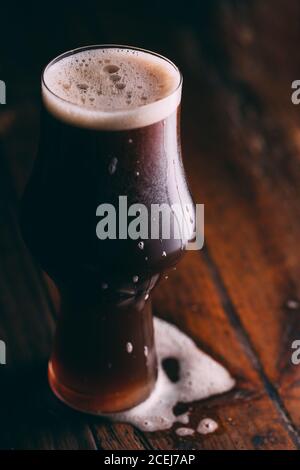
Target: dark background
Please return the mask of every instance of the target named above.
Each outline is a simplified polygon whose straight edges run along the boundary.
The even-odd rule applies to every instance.
[[[300,447],[300,368],[291,364],[291,344],[294,339],[300,339],[300,188],[300,108],[291,103],[291,82],[300,78],[300,3],[296,0],[214,0],[175,2],[105,2],[85,0],[80,2],[6,2],[1,6],[0,51],[0,78],[7,84],[7,105],[0,105],[0,336],[7,344],[7,366],[0,366],[0,448],[187,449],[294,449]],[[226,366],[237,380],[237,388],[231,392],[193,405],[192,426],[205,416],[218,420],[220,430],[205,437],[180,438],[172,431],[145,435],[125,424],[112,424],[68,411],[51,396],[46,383],[46,366],[56,314],[54,289],[44,277],[25,248],[19,233],[17,215],[18,202],[32,167],[38,140],[40,74],[42,69],[54,56],[72,48],[95,43],[115,43],[133,45],[156,51],[172,59],[182,70],[184,77],[182,109],[184,163],[195,201],[205,204],[205,248],[199,253],[189,253],[172,278],[157,289],[154,307],[158,314],[178,325],[195,339],[198,345]]]

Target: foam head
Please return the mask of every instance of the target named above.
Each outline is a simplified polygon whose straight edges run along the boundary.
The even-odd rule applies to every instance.
[[[47,66],[43,75],[42,90],[43,100],[47,109],[59,119],[76,126],[94,129],[113,130],[131,129],[146,126],[162,120],[176,110],[181,98],[181,75],[175,65],[162,57],[145,51],[128,48],[107,47],[99,48],[85,48],[65,54],[56,59]]]

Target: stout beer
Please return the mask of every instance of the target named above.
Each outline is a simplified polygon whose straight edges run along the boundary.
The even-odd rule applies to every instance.
[[[180,155],[179,110],[181,91],[181,76],[176,66],[166,59],[149,52],[127,47],[97,46],[83,48],[66,53],[52,61],[44,71],[42,79],[43,106],[39,152],[31,179],[25,191],[22,214],[22,229],[25,241],[41,266],[55,282],[60,292],[61,304],[52,354],[49,363],[49,380],[54,393],[65,402],[76,409],[96,414],[122,411],[136,405],[147,398],[155,385],[157,370],[150,293],[161,275],[178,262],[193,231],[194,215],[192,203],[185,179]],[[120,196],[126,196],[128,209],[133,204],[140,204],[148,209],[149,237],[132,238],[119,235],[119,226],[126,215],[128,224],[134,216],[118,212]],[[153,222],[151,207],[155,204],[180,207],[180,214],[171,211],[170,236],[151,238],[150,227]],[[116,219],[108,227],[108,231],[116,224],[116,230],[99,237],[96,230],[100,220],[96,210],[102,204],[108,204],[116,209]],[[186,235],[173,236],[180,225],[178,219],[188,219],[190,230]]]

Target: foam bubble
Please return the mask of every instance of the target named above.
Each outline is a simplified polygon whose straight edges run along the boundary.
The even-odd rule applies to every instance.
[[[197,432],[204,435],[215,432],[216,431],[218,427],[218,423],[213,420],[209,418],[205,418],[201,420],[197,428]]]
[[[177,428],[175,432],[176,432],[177,435],[182,437],[186,436],[190,436],[194,434],[195,430],[191,428],[179,427],[181,428]]]
[[[120,130],[145,126],[164,119],[176,109],[180,101],[181,89],[179,71],[173,64],[159,56],[145,51],[123,48],[108,47],[79,50],[70,55],[65,55],[49,64],[44,73],[44,80],[42,86],[42,93],[44,102],[49,111],[58,118],[71,124],[86,128]]]
[[[159,365],[157,382],[154,390],[148,399],[141,404],[125,412],[105,415],[114,421],[131,423],[142,431],[154,431],[172,428],[173,423],[189,424],[189,412],[176,416],[173,410],[175,405],[179,402],[187,403],[205,398],[228,391],[234,386],[235,382],[226,369],[200,350],[193,341],[176,327],[156,317],[154,323],[155,339]],[[161,364],[163,360],[171,357],[177,359],[180,365],[180,379],[176,382],[172,382],[167,376]],[[212,420],[205,419],[200,424],[197,431],[213,432],[215,429]]]

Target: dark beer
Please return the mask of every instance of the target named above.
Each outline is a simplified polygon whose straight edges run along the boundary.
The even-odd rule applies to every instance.
[[[189,235],[174,237],[179,215],[172,211],[170,237],[140,238],[119,237],[120,215],[118,211],[120,196],[127,196],[127,205],[142,204],[148,209],[149,229],[154,220],[150,210],[153,204],[180,205],[182,217],[190,220],[190,235],[193,231],[194,216],[191,199],[185,181],[180,152],[179,109],[181,86],[180,74],[174,65],[159,56],[135,49],[99,46],[70,52],[54,60],[44,71],[42,85],[43,103],[40,147],[33,174],[24,196],[22,215],[22,229],[25,240],[41,266],[56,283],[61,295],[61,307],[49,369],[50,386],[59,397],[74,408],[93,413],[117,412],[134,406],[149,396],[155,384],[157,372],[150,293],[161,275],[177,263],[184,251]],[[104,203],[116,208],[116,236],[99,239],[96,230],[98,222],[97,207]],[[134,217],[129,215],[126,220],[128,224]]]

